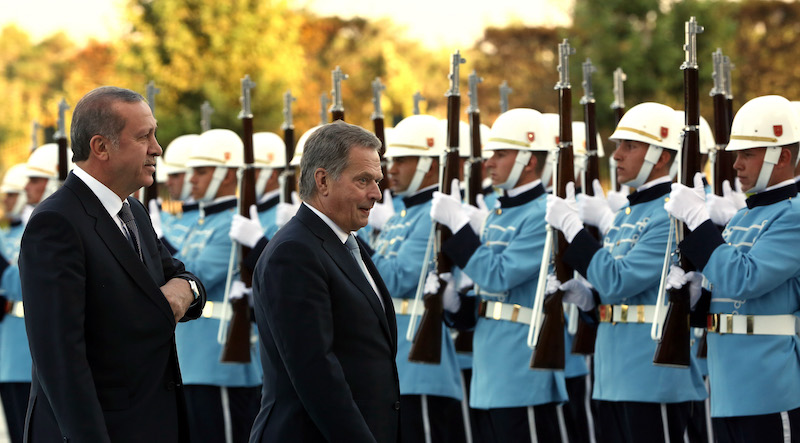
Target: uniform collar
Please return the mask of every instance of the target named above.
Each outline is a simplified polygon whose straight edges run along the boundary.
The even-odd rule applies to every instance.
[[[644,190],[634,192],[628,195],[627,197],[630,203],[630,206],[655,200],[668,194],[671,189],[671,182],[665,182],[656,184]]]
[[[752,209],[759,206],[766,206],[795,197],[798,192],[797,186],[793,183],[786,183],[785,185],[777,188],[755,194],[746,199],[747,208]]]
[[[433,192],[438,190],[438,186],[434,185],[419,192],[411,196],[402,198],[406,208],[409,208],[421,204],[425,203],[431,200],[433,195]]]
[[[198,210],[199,208],[199,203],[195,202],[191,202],[193,203],[183,203],[182,206],[182,212],[185,213]]]
[[[203,205],[203,212],[206,216],[209,215],[222,212],[236,207],[237,199],[232,196],[227,197],[222,197],[207,205]]]
[[[532,201],[544,194],[544,188],[540,182],[532,188],[512,197],[510,196],[504,196],[498,197],[497,201],[502,208],[509,208],[523,205]]]
[[[265,195],[266,198],[264,200],[257,204],[257,211],[262,212],[266,211],[277,205],[279,201],[279,196],[280,198],[279,192],[274,192],[276,193],[271,195],[269,194]]]

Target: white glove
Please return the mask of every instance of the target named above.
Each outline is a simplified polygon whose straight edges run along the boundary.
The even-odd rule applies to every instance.
[[[581,194],[577,196],[579,215],[582,221],[587,224],[597,227],[603,235],[607,232],[614,220],[614,214],[611,210],[608,202],[604,196],[603,190],[599,180],[595,179],[592,183],[594,195]]]
[[[664,209],[671,215],[677,219],[683,221],[692,232],[701,224],[710,218],[705,202],[706,195],[701,173],[696,173],[694,177],[694,187],[690,188],[680,183],[673,183],[669,199],[664,205]]]
[[[445,194],[438,191],[434,192],[431,206],[430,215],[433,220],[446,226],[454,233],[458,232],[462,228],[470,222],[470,218],[461,207],[461,201],[458,183],[458,179],[453,179],[450,195]]]
[[[573,278],[564,283],[558,288],[565,292],[562,301],[566,303],[570,303],[574,304],[583,311],[589,311],[595,307],[595,301],[591,289],[591,285],[582,278]]]
[[[471,205],[466,203],[462,203],[462,208],[469,218],[470,227],[476,234],[480,235],[482,226],[488,215],[489,211],[484,198],[483,194],[478,194],[476,197],[476,201],[477,207]]]
[[[627,204],[629,203],[628,196],[630,192],[630,187],[627,185],[622,185],[619,191],[610,190],[606,198],[610,209],[612,213],[616,213],[618,211]]]
[[[297,212],[300,206],[300,200],[298,195],[296,191],[291,194],[292,203],[278,203],[276,210],[276,224],[279,228],[286,224]]]
[[[229,301],[237,300],[242,298],[247,297],[250,306],[253,306],[252,300],[253,294],[253,289],[247,287],[241,280],[237,280],[232,283],[231,288],[229,294]]]
[[[378,231],[382,230],[385,224],[395,213],[393,202],[390,190],[387,187],[384,191],[382,200],[375,203],[370,211],[368,218],[368,223],[373,229]]]
[[[460,309],[461,301],[455,288],[454,280],[452,274],[448,272],[437,275],[436,271],[430,271],[426,279],[424,289],[424,293],[429,294],[437,293],[440,287],[440,278],[447,283],[443,295],[443,308],[449,312],[456,313]]]
[[[149,214],[151,221],[152,226],[156,234],[159,239],[163,238],[164,234],[163,235],[162,221],[160,215],[160,207],[156,199],[153,199],[148,202]]]
[[[667,290],[674,289],[681,289],[685,284],[689,283],[690,307],[693,309],[700,298],[702,294],[702,286],[703,276],[701,272],[691,271],[687,273],[680,267],[675,265],[671,265],[669,273],[666,279],[666,283],[665,287]]]
[[[561,283],[554,274],[548,274],[547,277],[545,292],[546,295],[550,295],[558,291],[558,290],[561,285]]]
[[[579,212],[577,203],[575,199],[575,190],[573,182],[568,182],[566,188],[566,199],[550,194],[547,197],[545,221],[554,228],[564,233],[567,241],[571,243],[574,238],[583,227],[583,224],[578,214]]]
[[[744,194],[739,191],[741,186],[737,179],[737,192],[732,191],[729,181],[725,180],[722,185],[723,191],[723,196],[721,197],[714,194],[710,194],[706,196],[706,205],[710,218],[716,225],[725,226],[737,211],[746,205]]]
[[[253,248],[264,235],[264,229],[260,222],[256,205],[251,205],[249,209],[250,217],[245,217],[238,214],[234,214],[229,233],[229,237],[233,240],[246,247]]]

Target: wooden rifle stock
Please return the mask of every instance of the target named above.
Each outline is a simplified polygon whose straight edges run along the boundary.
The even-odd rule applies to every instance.
[[[426,293],[423,297],[425,309],[409,353],[408,360],[413,362],[437,364],[441,362],[441,348],[443,324],[443,294],[447,284],[440,276],[439,289],[436,293]],[[459,152],[459,131],[460,95],[458,91],[459,73],[459,65],[465,62],[457,50],[453,55],[450,78],[451,87],[447,94],[448,99],[447,118],[447,150],[445,163],[440,179],[440,191],[445,194],[450,194],[452,181],[458,176]],[[437,275],[452,271],[452,262],[441,250],[441,246],[452,234],[446,226],[436,223],[436,238],[434,250],[436,258]]]
[[[615,129],[625,112],[624,91],[624,82],[627,78],[627,76],[619,66],[613,73],[613,88],[614,100],[610,106],[614,113]],[[611,183],[611,190],[619,192],[621,187],[616,178],[616,165],[612,155],[609,160]]]
[[[250,89],[256,85],[251,81],[248,75],[242,79],[242,110],[239,116],[243,123],[244,167],[241,183],[239,211],[242,216],[249,217],[249,207],[256,203],[253,139],[253,116],[250,112]],[[250,344],[251,328],[250,307],[247,297],[242,297],[231,301],[232,315],[228,330],[228,335],[222,351],[221,362],[234,363],[247,363],[251,361],[250,354]],[[240,279],[248,288],[252,287],[252,272],[240,264]],[[240,245],[241,261],[250,252],[250,248]]]
[[[584,94],[580,102],[584,108],[584,114],[586,149],[587,160],[582,185],[582,192],[590,197],[594,195],[593,181],[599,178],[599,168],[596,121],[596,101],[593,94],[591,75],[595,69],[588,58],[583,65],[583,83]],[[597,329],[597,324],[592,324],[586,321],[583,316],[578,315],[577,329],[573,338],[571,354],[592,355],[594,351]],[[602,241],[602,235],[595,226],[586,226],[587,231],[595,238]]]
[[[333,89],[331,93],[333,103],[330,109],[332,121],[340,120],[345,121],[345,116],[342,97],[341,82],[349,78],[348,74],[344,74],[338,65],[332,72]]]
[[[65,111],[70,108],[63,97],[58,106],[58,110],[57,131],[54,136],[56,142],[58,147],[58,171],[59,179],[63,185],[68,173],[68,167],[67,148],[68,142],[65,127]]]
[[[382,173],[383,177],[379,183],[379,187],[382,193],[388,187],[387,166],[384,156],[386,146],[385,139],[384,116],[381,106],[381,92],[386,89],[378,76],[372,83],[374,110],[371,117],[374,129],[374,133],[381,143],[379,151],[379,155]]]
[[[571,88],[569,81],[569,57],[574,51],[565,38],[563,43],[559,44],[559,81],[555,87],[559,92],[559,143],[557,165],[554,178],[556,195],[565,199],[567,183],[574,182],[574,156],[572,146]],[[530,367],[536,369],[563,370],[565,365],[564,313],[562,301],[564,291],[558,290],[544,300],[542,324],[537,346],[531,358]],[[554,245],[555,255],[555,273],[559,281],[565,282],[574,277],[574,271],[563,260],[563,256],[569,244],[562,232],[558,231],[556,244]]]
[[[145,207],[148,211],[150,210],[149,203],[152,200],[157,200],[159,196],[158,184],[157,179],[157,175],[154,171],[153,177],[153,181],[151,185],[145,188],[144,193],[144,199]],[[151,80],[146,87],[146,95],[149,106],[154,117],[156,116],[155,107],[156,109],[155,101],[155,97],[160,91],[160,89],[156,87],[154,81]]]
[[[703,28],[697,25],[696,18],[692,17],[685,25],[686,33],[686,59],[680,68],[684,71],[685,122],[681,160],[681,183],[692,188],[694,175],[701,170],[701,161],[699,145],[699,107],[698,68],[696,54],[696,34],[702,32]],[[653,360],[654,364],[673,367],[688,367],[691,361],[690,354],[690,303],[689,284],[677,290],[669,290],[669,306],[664,323],[661,339],[659,340]],[[691,232],[683,223],[677,223],[680,231],[676,236],[676,244],[680,244],[683,238]],[[686,272],[695,271],[694,267],[685,256],[680,254],[680,267]]]

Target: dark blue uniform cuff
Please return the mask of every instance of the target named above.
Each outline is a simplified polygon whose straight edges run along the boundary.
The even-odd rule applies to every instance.
[[[583,276],[587,277],[588,268],[595,253],[602,248],[600,244],[586,229],[582,229],[575,237],[565,252],[563,258],[566,263]]]
[[[460,330],[470,330],[474,328],[477,322],[478,314],[478,309],[480,302],[479,297],[467,295],[463,293],[459,293],[461,304],[458,312],[454,313],[444,310],[444,322],[448,327]]]
[[[442,244],[442,251],[456,263],[461,269],[465,268],[469,260],[474,253],[481,245],[480,239],[473,231],[469,224],[467,224]]]
[[[679,245],[680,249],[697,269],[702,271],[705,267],[711,255],[717,247],[725,243],[721,234],[711,220],[706,220],[685,238]]]

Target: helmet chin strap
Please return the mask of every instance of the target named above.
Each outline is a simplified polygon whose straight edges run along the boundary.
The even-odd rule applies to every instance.
[[[647,153],[645,155],[643,163],[638,174],[634,179],[624,183],[624,184],[634,188],[638,188],[645,183],[655,165],[663,152],[663,148],[653,145],[649,145]]]
[[[274,168],[262,168],[259,174],[259,176],[256,182],[256,201],[258,201],[263,197],[265,188],[267,183],[274,173]]]
[[[43,201],[51,195],[58,190],[60,184],[58,178],[48,178],[47,183],[44,190],[39,202],[41,203]]]
[[[523,169],[529,162],[532,155],[532,151],[526,151],[518,150],[514,163],[507,179],[504,183],[497,185],[497,187],[506,190],[510,190],[514,188],[518,182]]]
[[[545,166],[543,169],[541,177],[542,182],[542,186],[546,189],[548,189],[553,173],[553,154],[559,151],[554,150],[550,150],[547,155],[545,159]]]
[[[403,197],[412,195],[417,192],[422,182],[425,175],[429,172],[432,165],[433,157],[419,157],[414,175],[408,187],[405,191],[397,193]]]
[[[774,166],[777,164],[781,151],[781,147],[768,147],[765,153],[763,163],[758,178],[754,187],[747,191],[748,194],[753,193],[757,193],[763,191],[768,185],[769,180],[772,174]]]
[[[214,171],[212,178],[209,184],[205,194],[199,201],[207,203],[213,201],[218,191],[222,181],[227,174],[228,168],[217,166]]]
[[[192,185],[189,179],[189,175],[187,172],[184,176],[184,178],[179,198],[183,203],[190,198]]]

